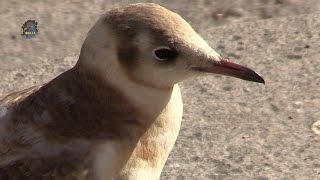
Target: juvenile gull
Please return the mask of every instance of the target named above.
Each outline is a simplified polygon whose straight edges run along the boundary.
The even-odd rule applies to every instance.
[[[149,3],[138,3],[114,9],[104,13],[90,30],[82,46],[79,59],[75,66],[49,82],[39,87],[34,87],[8,95],[0,101],[0,179],[149,179],[159,179],[161,171],[178,135],[182,114],[182,101],[178,83],[188,78],[195,77],[211,73],[231,76],[246,80],[263,83],[263,78],[253,70],[237,64],[223,58],[218,54],[193,30],[189,24],[178,15],[158,5]]]

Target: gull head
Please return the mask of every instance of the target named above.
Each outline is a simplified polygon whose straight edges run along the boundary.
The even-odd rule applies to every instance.
[[[178,83],[188,78],[199,76],[211,73],[235,77],[241,79],[260,83],[264,83],[263,78],[256,72],[246,67],[230,61],[222,57],[205,42],[181,16],[158,5],[150,3],[137,3],[118,8],[113,9],[103,14],[89,32],[87,37],[82,47],[79,60],[77,66],[85,66],[95,72],[99,73],[107,79],[113,79],[113,81],[124,78],[140,85],[156,88],[169,88]]]

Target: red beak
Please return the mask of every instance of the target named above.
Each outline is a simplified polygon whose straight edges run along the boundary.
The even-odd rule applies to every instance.
[[[263,78],[256,72],[246,67],[230,61],[226,59],[220,59],[220,61],[216,61],[210,60],[209,62],[211,63],[203,63],[207,65],[204,67],[193,67],[192,69],[199,71],[211,73],[224,75],[239,78],[244,80],[256,82],[265,84],[265,82]]]

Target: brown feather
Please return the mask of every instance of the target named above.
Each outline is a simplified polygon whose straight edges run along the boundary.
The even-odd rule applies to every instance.
[[[1,100],[1,106],[6,107],[10,112],[7,127],[7,137],[2,140],[0,148],[0,159],[18,156],[23,152],[27,151],[37,144],[45,140],[47,144],[55,143],[64,144],[71,142],[75,139],[84,139],[93,143],[105,140],[124,140],[135,143],[147,128],[142,121],[144,117],[142,111],[132,105],[120,91],[109,86],[98,76],[92,73],[86,72],[79,72],[75,67],[62,74],[48,83],[39,88],[35,87],[19,92],[10,95]],[[50,179],[55,176],[58,179],[71,176],[75,173],[82,176],[88,165],[84,165],[82,161],[89,161],[87,157],[91,150],[80,152],[73,149],[65,152],[60,152],[53,157],[24,158],[16,160],[9,160],[9,163],[0,165],[0,177],[8,178],[23,177],[25,176],[44,179]],[[27,136],[28,132],[24,127],[30,127],[40,136],[32,137]],[[36,119],[44,112],[50,115],[50,120]],[[66,170],[72,166],[72,171]]]

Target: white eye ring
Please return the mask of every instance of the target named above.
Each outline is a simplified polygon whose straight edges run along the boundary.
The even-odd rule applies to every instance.
[[[156,48],[153,50],[153,57],[158,60],[161,61],[167,61],[165,60],[173,59],[176,55],[176,51],[172,50],[170,47],[165,46],[161,46]]]

